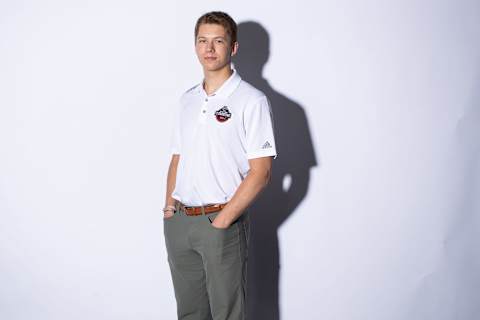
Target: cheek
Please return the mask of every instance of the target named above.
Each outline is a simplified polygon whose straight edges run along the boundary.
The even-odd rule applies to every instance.
[[[196,54],[199,58],[203,55],[203,52],[201,48],[197,47],[195,50]]]
[[[217,50],[218,53],[223,57],[228,57],[230,53],[228,49],[224,47],[219,47]]]

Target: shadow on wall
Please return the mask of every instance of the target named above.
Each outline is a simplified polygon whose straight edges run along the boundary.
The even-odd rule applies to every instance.
[[[239,50],[233,61],[236,69],[244,80],[248,82],[265,93],[271,103],[274,120],[274,127],[278,157],[274,160],[270,184],[249,210],[251,223],[249,243],[248,278],[248,320],[279,320],[279,248],[277,232],[281,225],[294,211],[307,194],[310,176],[310,168],[315,167],[317,163],[310,134],[307,118],[303,109],[300,105],[273,89],[268,82],[262,76],[263,68],[269,57],[269,36],[266,30],[259,24],[255,22],[244,22],[238,25],[239,43]],[[297,81],[293,76],[291,81]]]

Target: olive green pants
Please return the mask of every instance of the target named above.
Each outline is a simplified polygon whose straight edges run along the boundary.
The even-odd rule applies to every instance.
[[[246,268],[247,264],[249,220],[247,211],[226,229],[215,228],[211,223],[219,212],[196,216],[187,216],[181,209],[169,218],[164,218],[164,232],[169,264],[176,298],[178,319],[185,320],[244,320],[246,316]]]

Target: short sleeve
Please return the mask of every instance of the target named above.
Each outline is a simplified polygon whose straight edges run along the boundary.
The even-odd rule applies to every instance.
[[[175,154],[181,154],[181,140],[180,111],[181,105],[178,105],[177,108],[173,114],[173,129],[171,133],[170,142],[170,150],[172,155]]]
[[[244,123],[246,138],[246,144],[247,158],[250,159],[261,157],[270,156],[277,157],[274,133],[273,116],[269,101],[266,96],[263,96],[245,107],[244,116]]]

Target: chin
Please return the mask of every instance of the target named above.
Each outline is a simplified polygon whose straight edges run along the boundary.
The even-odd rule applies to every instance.
[[[204,70],[207,71],[216,71],[220,70],[225,67],[224,66],[220,66],[216,65],[217,66],[208,65],[204,65]]]

